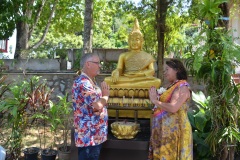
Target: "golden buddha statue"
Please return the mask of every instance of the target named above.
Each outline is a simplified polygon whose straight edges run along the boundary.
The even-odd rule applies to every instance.
[[[144,98],[148,98],[148,89],[152,86],[159,88],[161,83],[160,79],[154,77],[155,70],[154,69],[154,65],[155,59],[149,54],[141,50],[143,46],[144,41],[143,36],[139,28],[139,24],[137,18],[132,31],[129,35],[128,44],[129,42],[129,52],[121,53],[118,60],[117,68],[112,72],[111,77],[106,77],[104,81],[110,85],[110,97],[125,97]]]

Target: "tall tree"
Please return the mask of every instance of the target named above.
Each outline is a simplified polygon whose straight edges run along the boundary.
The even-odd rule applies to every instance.
[[[92,48],[93,32],[93,0],[85,0],[85,10],[84,14],[85,12],[84,19],[84,25],[83,42],[84,40],[83,47],[83,54],[90,53],[92,53]]]
[[[15,58],[23,58],[28,54],[31,49],[35,49],[39,47],[44,41],[51,25],[52,25],[54,21],[54,27],[57,28],[56,31],[60,30],[64,32],[68,32],[67,30],[73,29],[70,27],[69,22],[70,20],[72,22],[71,26],[79,30],[75,32],[80,32],[79,27],[75,27],[77,22],[71,17],[75,17],[79,21],[78,25],[81,26],[81,16],[76,16],[76,10],[78,10],[78,15],[81,10],[81,0],[73,0],[69,1],[63,0],[20,0],[22,1],[16,0],[10,0],[1,2],[0,8],[3,13],[0,17],[0,29],[1,33],[0,35],[0,39],[4,39],[11,36],[15,27],[17,30],[17,34]],[[32,35],[35,31],[39,36],[37,41],[31,41],[31,46],[29,42],[33,37]],[[64,21],[62,17],[65,17]]]
[[[30,47],[34,48],[42,43],[45,37],[50,25],[53,14],[56,8],[56,4],[58,3],[58,0],[55,0],[51,2],[46,3],[46,0],[24,0],[20,1],[16,0],[8,0],[10,1],[5,1],[1,2],[1,9],[2,9],[7,12],[1,15],[1,29],[2,33],[4,33],[0,38],[4,37],[6,38],[11,36],[11,34],[15,28],[17,29],[17,33],[16,48],[15,58],[20,58],[24,55],[22,55],[25,50],[30,48],[28,44],[28,42],[32,34],[40,19],[41,14],[43,13],[43,9],[46,7],[50,7],[49,11],[50,11],[48,16],[47,19],[47,23],[45,28],[42,37],[39,42]]]
[[[17,36],[16,45],[15,58],[22,58],[24,57],[24,53],[27,54],[26,51],[30,48],[36,48],[41,44],[42,44],[45,38],[52,20],[55,9],[58,2],[58,0],[50,1],[49,0],[46,4],[46,0],[30,0],[16,1],[12,0],[12,6],[13,4],[15,10],[12,10],[12,14],[16,15],[15,24],[16,22]],[[44,12],[44,14],[48,13],[47,20],[41,39],[37,42],[31,46],[29,46],[28,42],[31,37],[34,30],[38,24],[41,16]],[[45,11],[48,10],[49,12]]]
[[[157,0],[157,10],[156,14],[157,28],[157,32],[158,48],[157,61],[158,71],[157,76],[161,79],[163,79],[163,70],[164,54],[165,50],[164,45],[165,34],[166,28],[166,21],[167,11],[170,5],[173,1],[174,0]]]
[[[32,35],[32,34],[40,19],[43,9],[46,4],[44,0],[37,2],[33,0],[28,0],[30,1],[24,1],[24,6],[22,9],[20,4],[19,7],[19,11],[23,9],[22,18],[24,18],[27,20],[20,20],[22,19],[17,20],[16,26],[17,30],[17,31],[16,52],[14,58],[24,58],[28,52],[25,51],[29,49],[30,48],[36,48],[43,43],[44,40],[49,29],[54,12],[56,10],[56,6],[58,2],[58,0],[53,1],[53,3],[48,4],[51,10],[44,30],[41,38],[37,43],[32,46],[29,46],[28,43],[29,40]],[[31,7],[35,5],[36,4],[33,3],[37,3],[36,8]],[[32,20],[35,22],[31,23],[28,22]],[[33,20],[32,17],[36,17]]]

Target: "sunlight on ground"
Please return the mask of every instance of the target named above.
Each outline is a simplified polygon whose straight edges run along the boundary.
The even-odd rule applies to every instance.
[[[33,147],[45,148],[51,147],[54,141],[53,135],[50,131],[48,127],[45,128],[46,130],[45,135],[46,136],[45,141],[44,141],[43,135],[44,137],[44,129],[43,127],[40,127],[39,131],[39,133],[37,128],[31,127],[33,128],[28,129],[23,137],[23,143],[22,141],[23,147],[23,149],[29,147]],[[10,134],[10,129],[1,128],[0,131],[0,145],[4,147],[6,149],[5,144],[7,138]],[[57,133],[56,138],[56,142],[53,148],[57,150],[57,146],[55,145],[59,145],[63,143],[61,136],[62,132],[63,131],[61,131]],[[69,131],[68,141],[69,145],[71,141],[70,133]],[[40,146],[40,139],[41,141],[41,147]],[[45,142],[45,147],[44,146],[44,142]],[[41,138],[39,137],[40,135],[41,137]],[[20,155],[23,156],[23,155],[24,154]]]

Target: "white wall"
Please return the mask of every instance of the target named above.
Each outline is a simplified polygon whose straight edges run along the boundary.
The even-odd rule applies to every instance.
[[[236,9],[231,6],[230,11],[231,11],[230,16],[229,27],[232,31],[232,34],[235,39],[236,37],[235,43],[239,44],[240,46],[240,39],[237,38],[240,38],[240,14],[239,9],[240,11],[240,5],[236,5],[237,7]]]
[[[8,47],[7,51],[9,52],[5,53],[1,53],[0,55],[0,59],[14,59],[15,50],[16,46],[16,36],[17,32],[15,28],[13,35],[8,39]]]

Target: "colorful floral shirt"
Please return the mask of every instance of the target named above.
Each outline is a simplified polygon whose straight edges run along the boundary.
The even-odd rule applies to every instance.
[[[108,116],[106,107],[104,107],[100,114],[101,115],[97,115],[93,112],[93,108],[92,103],[97,101],[102,95],[101,90],[97,85],[97,84],[90,79],[86,74],[82,73],[79,77],[76,78],[73,84],[72,91],[72,95],[74,115],[74,120],[75,134],[74,132],[75,143],[77,147],[81,147],[92,146],[100,144],[107,140],[108,127]]]

